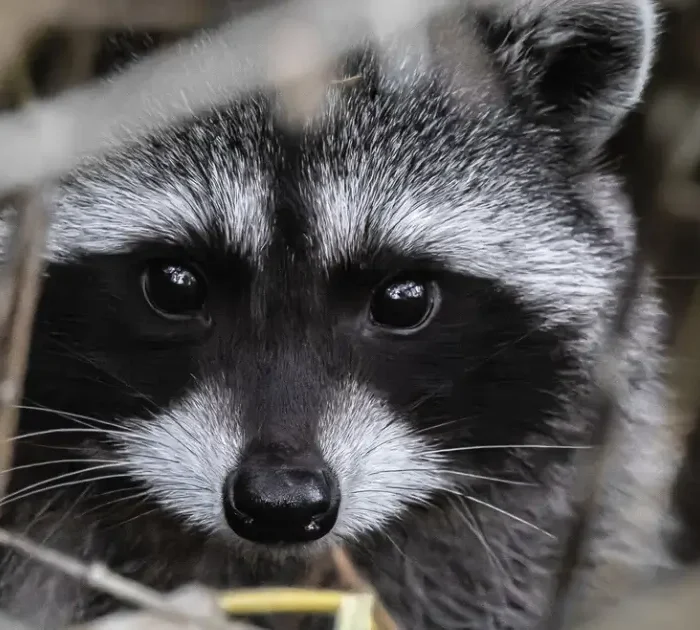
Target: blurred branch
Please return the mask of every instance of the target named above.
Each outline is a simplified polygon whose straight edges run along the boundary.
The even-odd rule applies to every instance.
[[[459,0],[358,0],[294,0],[238,19],[215,32],[154,54],[108,82],[101,82],[76,89],[44,102],[34,102],[18,112],[0,116],[0,191],[28,185],[44,178],[55,177],[69,170],[84,156],[97,153],[169,125],[178,119],[216,104],[220,104],[243,92],[273,84],[282,87],[300,83],[315,75],[324,75],[340,54],[367,38],[378,39],[419,23]],[[286,44],[290,28],[303,44],[295,47],[293,53],[279,45],[280,34]],[[0,41],[6,29],[1,28]]]
[[[12,467],[13,448],[18,416],[17,406],[21,398],[25,374],[42,269],[45,238],[48,225],[46,209],[39,193],[24,195],[16,205],[18,209],[18,223],[9,262],[3,265],[0,285],[0,470],[7,471]],[[8,474],[0,474],[0,498],[4,495]]]
[[[347,553],[342,548],[335,548],[331,551],[331,555],[341,587],[352,591],[370,593],[374,596],[375,603],[374,608],[375,630],[398,630],[398,626],[384,606],[378,593],[376,593],[371,585],[364,580],[355,567]]]
[[[194,28],[221,18],[229,4],[226,0],[33,0],[3,0],[0,6],[0,68],[6,67],[10,59],[18,56],[26,40],[36,31],[54,27],[76,29],[133,27],[131,28],[182,30]]]
[[[48,69],[47,76],[43,79],[43,91],[53,94],[75,86],[90,79],[94,73],[96,58],[100,48],[101,38],[100,33],[88,30],[70,30],[65,33],[59,53]]]
[[[9,547],[65,574],[137,607],[142,608],[158,618],[185,628],[200,628],[204,630],[255,630],[251,626],[243,624],[229,624],[222,618],[218,618],[211,613],[203,616],[173,607],[172,601],[152,589],[114,573],[105,566],[99,563],[86,564],[74,558],[33,542],[27,538],[0,527],[0,544]],[[211,609],[221,613],[220,609],[216,606]],[[133,618],[131,627],[139,627],[133,624]]]

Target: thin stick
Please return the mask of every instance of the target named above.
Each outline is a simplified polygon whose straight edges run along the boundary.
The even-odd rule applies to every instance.
[[[13,260],[5,271],[0,291],[3,307],[0,311],[0,462],[1,470],[8,470],[12,467],[13,449],[12,439],[16,433],[18,418],[17,407],[22,395],[35,312],[43,267],[43,253],[48,224],[47,211],[39,193],[24,196],[24,203],[20,204],[16,237],[13,242],[14,252]],[[0,497],[4,496],[8,475],[0,475]]]
[[[409,27],[416,27],[460,0],[355,0],[295,0],[240,17],[220,29],[151,55],[108,82],[97,82],[62,94],[53,99],[34,103],[18,112],[0,116],[0,192],[64,174],[87,155],[93,155],[170,125],[182,118],[217,104],[225,103],[244,92],[262,87],[288,85],[322,73],[343,53],[367,38],[378,40]],[[283,63],[270,55],[284,26],[303,25],[303,31],[316,33],[314,46],[298,46]]]
[[[154,590],[114,573],[101,563],[86,564],[74,558],[33,542],[27,538],[0,527],[0,544],[9,547],[62,572],[95,588],[131,604],[144,609],[156,616],[186,628],[200,628],[210,630],[253,630],[250,626],[229,624],[215,619],[193,615],[178,610],[159,593]]]
[[[374,589],[362,578],[346,552],[341,548],[334,548],[331,553],[334,564],[342,586],[352,591],[370,593],[374,596],[373,616],[377,630],[398,630],[398,626],[384,606]]]

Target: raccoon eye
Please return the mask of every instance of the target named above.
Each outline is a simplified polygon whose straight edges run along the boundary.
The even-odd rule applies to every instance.
[[[200,314],[204,307],[206,299],[206,285],[201,275],[193,268],[177,263],[165,261],[154,261],[147,266],[142,275],[142,288],[147,301],[153,310],[163,317],[180,320],[193,318]]]
[[[400,275],[387,280],[375,289],[370,305],[369,313],[373,324],[403,332],[412,332],[423,326],[429,319],[434,312],[437,298],[437,287],[433,281],[424,281],[408,275]]]

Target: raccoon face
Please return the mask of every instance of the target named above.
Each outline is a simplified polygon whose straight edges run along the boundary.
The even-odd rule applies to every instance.
[[[630,0],[521,1],[470,10],[452,24],[458,46],[437,45],[409,72],[392,71],[370,51],[360,51],[344,68],[361,80],[329,89],[322,118],[294,132],[275,121],[273,95],[256,94],[83,168],[66,180],[57,196],[47,281],[38,316],[26,400],[82,417],[67,437],[79,448],[88,430],[120,476],[141,485],[164,509],[195,527],[264,545],[301,545],[352,538],[381,528],[410,507],[423,510],[457,495],[478,499],[498,483],[534,483],[552,461],[566,461],[568,450],[529,451],[516,445],[572,446],[580,443],[584,421],[568,413],[573,394],[586,388],[602,324],[609,318],[634,241],[630,218],[615,181],[596,172],[594,157],[641,92],[650,59],[654,21],[650,3]],[[24,432],[49,421],[38,410],[23,414]]]

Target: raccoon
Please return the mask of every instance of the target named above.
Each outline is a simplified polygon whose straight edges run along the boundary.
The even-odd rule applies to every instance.
[[[338,66],[339,81],[327,87],[319,116],[297,128],[281,119],[277,92],[259,90],[81,165],[51,193],[53,218],[46,252],[47,271],[37,315],[10,494],[3,503],[2,524],[79,557],[100,560],[121,573],[164,591],[196,580],[216,587],[293,582],[331,545],[343,544],[400,625],[418,630],[455,628],[524,630],[538,626],[548,611],[553,577],[574,514],[575,458],[601,419],[590,403],[598,366],[638,246],[635,220],[621,182],[600,159],[608,140],[641,97],[653,58],[658,14],[649,0],[516,0],[464,3],[432,22],[426,33],[400,33],[381,49],[371,42],[352,51]],[[595,610],[675,563],[665,545],[668,494],[679,456],[666,422],[663,347],[665,316],[649,269],[631,306],[620,355],[610,368],[620,386],[615,411],[619,435],[586,564],[586,610]],[[0,596],[5,609],[42,627],[58,627],[115,609],[116,602],[10,552],[2,560]]]

